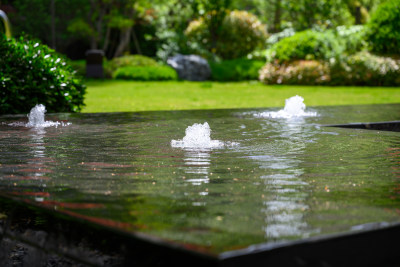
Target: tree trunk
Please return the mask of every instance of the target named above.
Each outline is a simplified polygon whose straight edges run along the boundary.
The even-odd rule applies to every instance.
[[[136,50],[139,55],[142,55],[142,53],[138,39],[135,32],[135,30],[132,26],[132,35],[135,47]]]
[[[51,46],[55,51],[56,47],[56,35],[55,18],[55,0],[51,0],[50,6],[51,20]]]
[[[273,27],[272,31],[275,32],[275,33],[280,31],[281,29],[281,16],[282,12],[281,5],[281,0],[275,0],[275,4],[274,15]]]
[[[105,54],[107,50],[109,45],[110,38],[111,28],[109,27],[107,27],[106,32],[105,39],[104,37],[103,49],[102,49],[104,52]]]
[[[132,30],[132,27],[128,27],[130,28],[123,29],[121,30],[120,41],[115,52],[114,57],[118,57],[123,55],[123,54],[126,50],[129,44],[131,34]]]

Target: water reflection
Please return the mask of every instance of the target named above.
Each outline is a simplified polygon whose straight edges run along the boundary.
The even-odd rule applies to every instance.
[[[269,119],[261,121],[261,125],[263,133],[269,135],[269,142],[265,142],[255,147],[250,147],[248,151],[252,160],[256,161],[265,174],[260,177],[264,187],[264,195],[263,207],[261,211],[265,217],[265,225],[264,229],[266,238],[271,239],[282,239],[291,238],[299,236],[306,237],[316,230],[310,230],[310,228],[303,218],[309,207],[307,203],[308,191],[309,184],[301,179],[304,169],[300,167],[302,162],[301,155],[305,153],[307,143],[315,141],[314,135],[316,130],[314,126],[306,124],[305,118],[300,117],[289,119]]]
[[[48,162],[48,158],[46,156],[46,151],[45,140],[46,132],[45,128],[41,127],[36,128],[31,128],[29,131],[30,144],[31,153],[33,157],[27,160],[28,165],[31,165],[37,167],[30,170],[32,173],[30,179],[39,181],[38,186],[40,192],[36,193],[35,200],[39,202],[44,201],[44,194],[40,194],[45,192],[46,185],[45,181],[50,179],[44,175],[52,171],[46,167],[46,163]],[[47,193],[46,196],[50,196]]]
[[[203,186],[210,182],[210,169],[211,161],[210,159],[211,149],[205,149],[199,150],[186,148],[184,154],[184,159],[185,165],[184,169],[185,175],[185,182],[195,187],[190,188],[185,194],[188,195],[192,192],[196,192],[197,196],[193,196],[192,201],[192,206],[206,206],[207,203],[204,197],[208,195],[208,188]]]
[[[44,158],[45,156],[45,151],[46,149],[44,145],[44,138],[46,134],[46,132],[45,128],[39,127],[41,128],[34,128],[30,129],[30,133],[29,135],[32,146],[32,153],[35,159],[36,158]]]
[[[203,150],[205,151],[186,150],[184,154],[184,159],[186,167],[185,169],[185,173],[189,174],[192,178],[185,180],[194,185],[199,185],[203,183],[208,183],[209,181],[210,156],[211,151]]]

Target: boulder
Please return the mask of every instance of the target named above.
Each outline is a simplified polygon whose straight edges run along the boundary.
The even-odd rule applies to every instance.
[[[177,54],[167,60],[167,64],[176,70],[178,74],[179,79],[193,81],[201,81],[208,80],[211,76],[211,70],[207,60],[199,56],[195,55],[185,55]]]

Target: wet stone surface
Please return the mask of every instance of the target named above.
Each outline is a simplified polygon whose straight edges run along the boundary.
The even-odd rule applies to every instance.
[[[301,241],[310,238],[367,231],[397,225],[400,221],[400,182],[399,173],[400,141],[398,132],[326,127],[321,125],[392,121],[400,120],[400,105],[373,105],[368,106],[319,107],[307,108],[310,116],[291,117],[277,117],[279,109],[223,110],[96,114],[47,114],[46,120],[64,123],[46,127],[26,127],[27,116],[0,116],[0,194],[3,198],[44,210],[61,221],[83,222],[90,225],[89,230],[97,227],[117,232],[121,238],[133,239],[154,244],[213,257],[228,257],[232,251],[246,250],[254,245]],[[61,244],[46,227],[33,232],[25,231],[14,241],[14,230],[3,236],[1,245],[5,253],[2,257],[18,263],[30,258],[32,247],[46,250],[42,262],[73,261],[80,257],[72,256],[61,249],[47,249],[46,244]],[[184,140],[186,127],[207,122],[211,130],[211,140],[223,145],[204,147],[172,145],[171,140]],[[113,255],[105,251],[99,252],[106,259],[117,261],[126,256],[119,247]],[[35,242],[31,243],[25,240],[25,236],[34,236]],[[84,255],[96,255],[95,249],[85,251]],[[77,242],[69,251],[80,247]]]

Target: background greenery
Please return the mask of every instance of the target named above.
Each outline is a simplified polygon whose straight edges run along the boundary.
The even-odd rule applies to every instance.
[[[106,79],[119,79],[139,81],[156,81],[177,80],[177,73],[165,63],[168,57],[178,54],[197,54],[207,58],[212,71],[211,80],[204,83],[203,88],[218,87],[210,81],[228,82],[235,81],[262,81],[240,84],[255,88],[263,84],[345,86],[376,86],[377,91],[385,92],[382,86],[391,87],[400,85],[400,24],[400,0],[227,0],[93,0],[89,1],[67,0],[60,1],[52,0],[0,0],[0,8],[6,11],[11,21],[15,39],[7,40],[2,37],[3,56],[0,74],[2,100],[2,113],[14,113],[23,112],[36,102],[43,102],[50,111],[78,111],[82,109],[84,96],[87,103],[91,103],[92,92],[85,95],[85,81],[80,78],[85,76],[85,52],[89,49],[102,49],[105,54],[103,65]],[[233,97],[243,98],[238,93],[245,94],[246,90],[233,91],[238,87],[231,84],[232,90],[225,92],[227,98],[236,103]],[[157,94],[166,93],[150,86],[147,103],[152,103]],[[185,102],[191,102],[191,95],[182,91],[170,92],[178,103],[181,94],[189,97]],[[218,99],[219,90],[208,90],[217,96],[202,91],[195,93]],[[366,88],[360,88],[371,95],[377,97],[377,93]],[[186,83],[175,83],[177,88],[184,86],[194,89]],[[336,93],[341,91],[331,87],[326,87]],[[10,43],[17,49],[11,53]],[[396,89],[387,91],[396,94]],[[322,92],[323,87],[315,87]],[[140,86],[137,82],[131,86]],[[92,86],[93,81],[86,81]],[[292,90],[300,90],[298,86]],[[209,108],[221,106],[217,104]],[[35,66],[30,65],[35,60]]]

